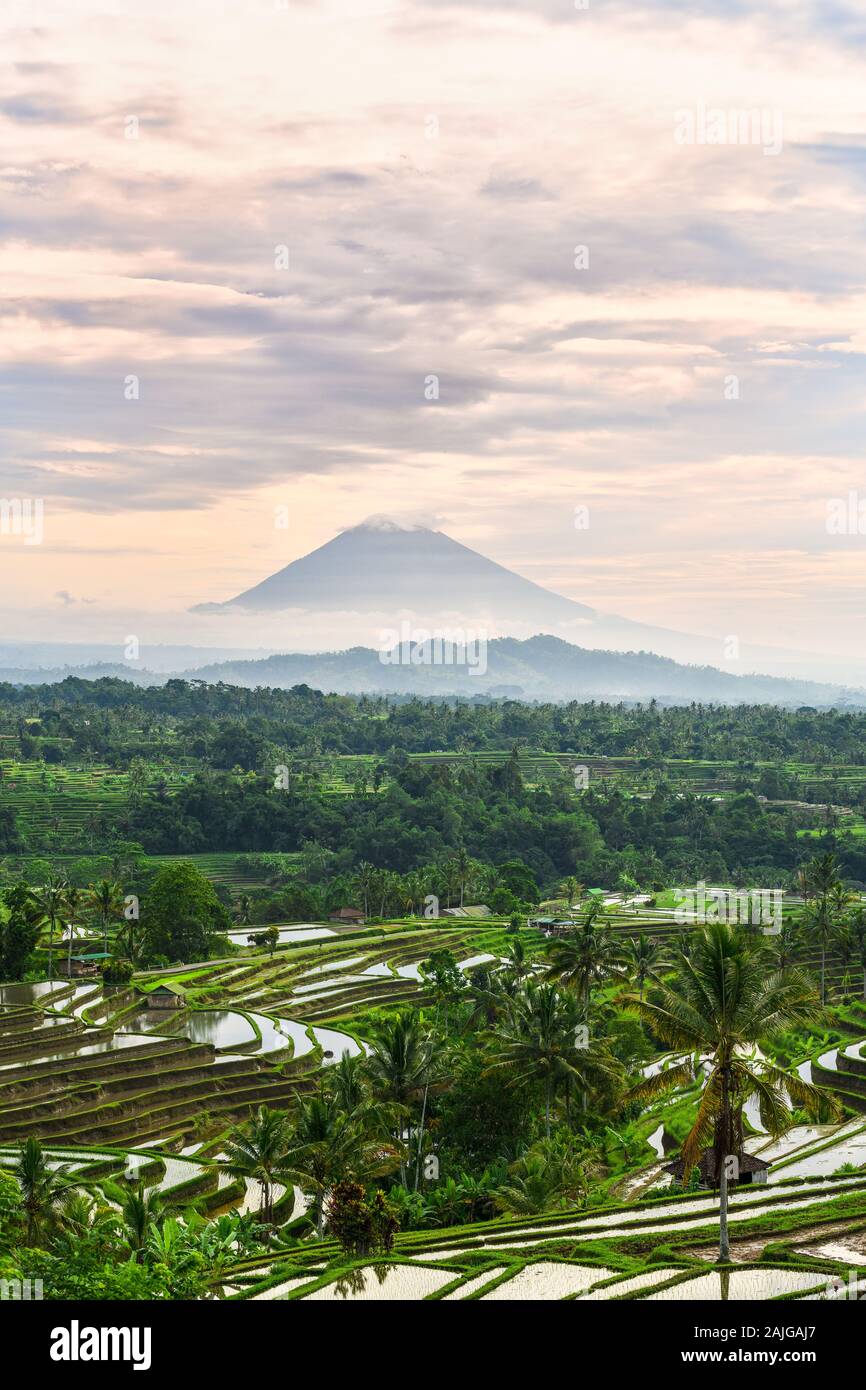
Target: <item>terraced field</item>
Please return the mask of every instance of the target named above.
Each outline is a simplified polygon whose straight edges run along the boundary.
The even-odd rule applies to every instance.
[[[0,986],[0,1141],[13,1142],[32,1134],[48,1142],[130,1144],[137,1142],[187,1141],[205,1131],[220,1132],[261,1101],[276,1106],[309,1085],[320,1067],[364,1046],[350,1024],[353,1013],[422,996],[417,965],[434,949],[447,946],[467,962],[493,958],[475,947],[492,929],[462,924],[455,929],[370,931],[346,940],[331,927],[285,927],[282,948],[271,960],[252,955],[159,976],[183,984],[189,1007],[176,1013],[149,1011],[139,990],[90,984]]]
[[[0,987],[0,1164],[13,1162],[21,1139],[38,1135],[55,1163],[66,1163],[108,1192],[124,1174],[158,1190],[169,1210],[193,1203],[207,1214],[258,1209],[258,1184],[232,1177],[221,1159],[227,1132],[261,1102],[280,1108],[313,1085],[322,1067],[364,1048],[371,1012],[384,1004],[417,1003],[426,998],[419,964],[436,948],[450,949],[464,970],[496,959],[506,937],[495,922],[463,922],[430,928],[400,924],[346,934],[315,923],[283,928],[283,943],[272,959],[248,950],[235,958],[149,976],[183,985],[186,1008],[166,1013],[146,1008],[141,990],[90,983]],[[649,1108],[641,1119],[646,1148],[623,1177],[581,1209],[439,1229],[401,1231],[386,1259],[348,1260],[332,1239],[313,1240],[306,1199],[298,1189],[277,1191],[278,1248],[238,1260],[226,1272],[221,1296],[231,1300],[647,1300],[651,1301],[829,1299],[866,1294],[866,1012],[859,1033],[853,1009],[849,1037],[800,1060],[801,1073],[830,1087],[844,1103],[845,1117],[830,1124],[799,1125],[775,1142],[762,1132],[758,1115],[750,1110],[748,1149],[772,1162],[768,1184],[735,1192],[729,1205],[733,1271],[717,1271],[718,1199],[709,1191],[670,1193],[660,1160],[675,1142],[667,1132],[668,1101]],[[666,934],[680,927],[666,914],[622,906],[610,914],[615,932]],[[661,1055],[647,1070],[670,1063]]]

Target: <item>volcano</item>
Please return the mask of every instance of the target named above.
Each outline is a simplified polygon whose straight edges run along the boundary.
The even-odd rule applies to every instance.
[[[815,666],[808,654],[783,649],[742,645],[735,653],[726,650],[727,638],[679,632],[608,614],[550,590],[497,563],[440,531],[421,525],[409,525],[385,516],[373,516],[291,563],[249,589],[223,602],[200,604],[192,612],[238,618],[248,615],[251,632],[257,619],[271,625],[257,639],[274,650],[326,650],[363,643],[375,645],[384,631],[394,632],[405,623],[430,631],[462,628],[491,638],[525,639],[546,633],[588,650],[653,653],[687,664],[719,666],[732,673],[760,672],[782,676],[811,677]],[[852,680],[824,659],[822,677]]]
[[[226,602],[197,605],[198,613],[245,612],[252,614],[343,614],[383,622],[405,617],[429,629],[456,624],[483,630],[490,636],[527,636],[550,631],[593,648],[642,647],[674,655],[678,641],[690,645],[699,640],[606,614],[547,589],[493,561],[438,530],[377,515],[348,530]],[[703,657],[719,659],[718,642]]]

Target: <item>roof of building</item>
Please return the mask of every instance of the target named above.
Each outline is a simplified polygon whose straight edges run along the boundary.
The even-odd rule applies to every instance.
[[[740,1173],[752,1173],[769,1170],[772,1164],[744,1150],[738,1156],[738,1160]],[[715,1174],[715,1154],[713,1149],[709,1148],[704,1151],[698,1164],[701,1175],[705,1178],[713,1178]],[[683,1159],[679,1157],[671,1162],[663,1165],[664,1170],[677,1177],[682,1177],[684,1169]]]
[[[172,981],[164,981],[160,980],[155,982],[136,983],[136,987],[140,992],[150,995],[158,993],[169,993],[179,996],[184,996],[186,992],[183,986]]]

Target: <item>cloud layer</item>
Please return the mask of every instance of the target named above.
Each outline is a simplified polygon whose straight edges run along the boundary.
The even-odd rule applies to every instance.
[[[0,16],[0,285],[0,496],[45,498],[45,540],[40,547],[0,534],[0,576],[8,635],[26,636],[36,616],[51,636],[149,630],[214,640],[183,614],[193,604],[235,593],[370,513],[435,514],[454,537],[583,602],[650,622],[783,645],[845,651],[863,617],[864,535],[827,533],[827,501],[866,489],[862,457],[866,336],[866,122],[861,95],[866,24],[851,8],[795,3],[574,5],[573,0],[482,0],[461,4],[373,2],[116,4],[11,4]],[[575,507],[589,508],[589,529],[574,528]],[[685,112],[698,142],[680,142]],[[761,134],[783,132],[778,154]]]

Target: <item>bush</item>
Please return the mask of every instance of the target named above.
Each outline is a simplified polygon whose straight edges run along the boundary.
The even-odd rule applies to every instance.
[[[134,967],[132,962],[126,959],[113,958],[103,963],[101,970],[103,982],[113,984],[126,984],[131,980],[134,973]]]
[[[395,1234],[400,1224],[397,1214],[379,1189],[369,1200],[362,1185],[349,1181],[345,1181],[335,1185],[328,1200],[327,1215],[329,1232],[336,1237],[344,1251],[350,1254],[361,1256],[392,1249]]]

